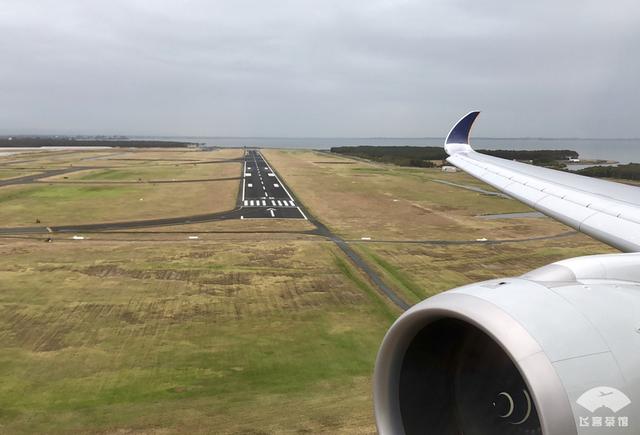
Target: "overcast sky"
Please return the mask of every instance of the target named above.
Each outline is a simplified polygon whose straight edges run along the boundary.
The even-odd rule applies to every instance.
[[[282,1],[257,0],[195,1],[131,0],[0,0],[0,133],[62,133],[245,136],[356,136],[419,137],[444,135],[455,120],[472,108],[484,111],[474,134],[481,136],[509,137],[524,136],[640,137],[640,3],[636,0],[609,1],[565,0],[508,1],[504,0],[304,0]]]

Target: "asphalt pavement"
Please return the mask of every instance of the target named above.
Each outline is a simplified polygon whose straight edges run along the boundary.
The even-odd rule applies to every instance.
[[[258,150],[248,150],[245,154],[245,160],[243,166],[243,173],[242,192],[238,205],[241,210],[241,219],[252,218],[296,218],[307,219],[305,214],[298,205],[288,189]]]

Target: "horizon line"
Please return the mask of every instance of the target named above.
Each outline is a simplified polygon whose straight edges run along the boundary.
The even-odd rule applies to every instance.
[[[323,140],[340,139],[357,140],[355,139],[376,140],[444,140],[445,136],[330,136],[244,136],[220,135],[216,136],[190,135],[156,135],[138,134],[134,135],[114,134],[1,134],[0,139],[17,138],[82,138],[86,140],[94,140],[104,138],[101,140],[136,139],[140,140],[145,139],[233,139],[280,139],[289,140],[300,139]],[[505,137],[493,136],[477,136],[472,139],[489,140],[565,140],[571,141],[582,140],[618,140],[625,141],[640,140],[640,137],[574,137],[528,136]]]

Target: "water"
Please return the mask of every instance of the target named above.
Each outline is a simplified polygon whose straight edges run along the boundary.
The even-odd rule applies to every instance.
[[[566,149],[573,150],[579,153],[581,159],[594,159],[613,160],[623,163],[640,162],[640,139],[587,139],[507,138],[472,138],[472,146],[477,149],[506,149],[523,150],[546,149]],[[212,137],[147,137],[134,139],[172,140],[203,143],[207,146],[233,147],[252,146],[271,148],[326,149],[337,146],[352,146],[361,145],[384,146],[442,146],[444,138],[298,138]]]

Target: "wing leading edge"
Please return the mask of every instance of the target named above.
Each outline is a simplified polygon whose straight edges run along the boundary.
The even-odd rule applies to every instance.
[[[559,221],[598,240],[625,252],[640,252],[640,188],[507,160],[478,153],[473,150],[469,144],[469,132],[479,112],[473,111],[463,117],[451,130],[445,141],[445,150],[449,155],[447,161],[498,190]]]

